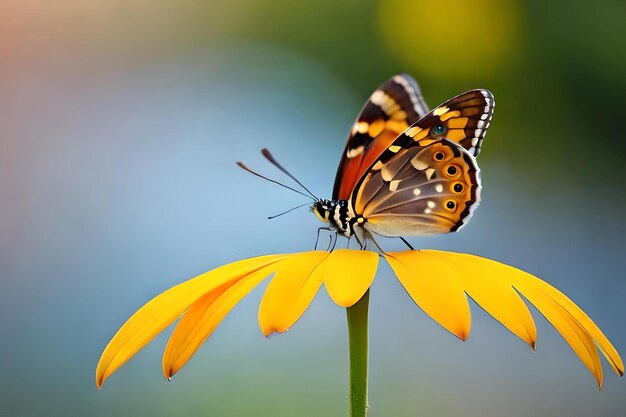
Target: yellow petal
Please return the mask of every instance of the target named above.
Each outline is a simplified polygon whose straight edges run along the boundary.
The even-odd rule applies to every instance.
[[[428,251],[404,251],[384,254],[399,280],[411,297],[419,307],[434,320],[462,340],[466,340],[470,333],[471,319],[468,302],[462,286],[458,279],[458,272],[450,267],[449,263],[442,260]]]
[[[602,381],[602,373],[594,341],[609,362],[616,373],[623,376],[624,370],[623,363],[618,353],[602,332],[580,308],[561,292],[547,283],[534,276],[513,267],[491,260],[473,255],[438,252],[443,256],[449,259],[457,258],[456,265],[461,265],[458,273],[463,276],[467,291],[471,292],[471,281],[478,281],[485,278],[499,280],[504,285],[512,286],[531,302],[537,308],[565,339],[582,361],[592,373],[601,387]],[[483,296],[489,297],[486,292]]]
[[[290,259],[286,258],[278,261],[238,280],[234,284],[230,283],[217,288],[198,299],[184,314],[177,325],[169,340],[162,359],[162,366],[165,377],[169,379],[182,368],[198,349],[203,342],[208,338],[232,308],[255,287],[272,273],[277,265]]]
[[[174,321],[194,302],[206,293],[226,284],[235,282],[242,277],[272,263],[284,258],[289,255],[270,255],[235,262],[210,271],[169,289],[151,300],[136,312],[119,330],[106,347],[99,361],[96,372],[96,385],[100,388],[105,380],[166,327]]]
[[[592,338],[587,331],[570,313],[554,300],[536,288],[529,287],[524,289],[523,294],[544,316],[564,338],[576,354],[593,375],[596,379],[599,388],[601,388],[603,376],[600,360],[596,346]]]
[[[534,321],[526,305],[506,277],[491,268],[485,268],[480,264],[476,264],[473,259],[459,254],[439,251],[421,251],[427,252],[439,257],[455,269],[457,278],[466,293],[486,311],[513,333],[534,348],[537,336]]]
[[[618,352],[594,322],[579,307],[560,291],[554,287],[536,277],[522,271],[518,271],[522,273],[518,276],[514,285],[516,289],[525,296],[529,288],[535,287],[543,292],[555,301],[575,319],[591,336],[615,372],[620,376],[624,376],[624,365]]]
[[[295,255],[276,264],[276,274],[272,279],[264,295],[260,306],[258,320],[262,332],[266,337],[273,332],[283,332],[287,330],[299,319],[311,302],[322,284],[324,276],[324,261],[330,254],[325,251],[313,251]]]
[[[324,284],[327,291],[332,300],[338,305],[342,307],[349,307],[358,302],[369,288],[373,280],[376,273],[378,262],[378,254],[370,251],[339,249],[330,253],[325,262],[325,268],[326,270]]]

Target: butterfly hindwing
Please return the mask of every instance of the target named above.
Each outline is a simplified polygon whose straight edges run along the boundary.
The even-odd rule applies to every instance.
[[[389,146],[399,135],[428,112],[428,108],[423,98],[418,85],[410,76],[402,74],[394,76],[378,88],[370,97],[364,106],[352,127],[337,173],[333,193],[333,199],[348,199],[355,185],[369,167]]]
[[[353,200],[355,212],[366,219],[365,227],[370,231],[384,236],[417,235],[444,233],[458,230],[469,218],[479,199],[480,185],[479,170],[474,157],[466,150],[456,143],[444,139],[425,146],[416,146],[399,150],[381,169],[370,171],[360,183]]]

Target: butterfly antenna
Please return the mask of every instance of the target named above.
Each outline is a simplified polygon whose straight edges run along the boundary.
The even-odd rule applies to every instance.
[[[314,197],[312,197],[300,191],[286,185],[277,181],[264,176],[254,171],[245,165],[241,162],[237,162],[237,165],[248,172],[256,176],[261,178],[297,193],[308,198],[312,198],[314,201],[318,200]]]
[[[314,200],[318,200],[318,198],[306,187],[294,176],[288,171],[280,164],[275,159],[267,148],[263,148],[261,151],[264,157],[281,171],[292,179],[314,198]]]
[[[273,219],[283,215],[300,208],[306,206],[310,205],[310,203],[306,203],[299,205],[283,212],[272,216],[268,217],[268,219]]]

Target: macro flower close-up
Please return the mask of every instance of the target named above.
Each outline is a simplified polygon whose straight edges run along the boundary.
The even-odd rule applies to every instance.
[[[264,256],[237,261],[213,270],[178,285],[152,299],[132,316],[116,334],[103,353],[96,371],[96,384],[100,388],[105,380],[166,327],[180,318],[165,349],[162,363],[164,376],[169,379],[180,370],[236,304],[257,285],[267,278],[272,277],[261,302],[258,315],[259,325],[264,336],[289,330],[305,311],[323,284],[336,305],[351,308],[367,293],[376,273],[379,257],[376,252],[338,249],[332,252],[315,251],[292,254]],[[429,250],[389,252],[383,255],[410,296],[428,315],[461,340],[465,340],[470,336],[471,318],[467,295],[504,326],[534,349],[537,336],[534,321],[520,294],[536,307],[564,338],[595,378],[600,389],[603,377],[598,348],[618,375],[623,376],[624,367],[619,354],[600,330],[579,307],[563,294],[545,282],[523,271],[488,259],[466,254]]]

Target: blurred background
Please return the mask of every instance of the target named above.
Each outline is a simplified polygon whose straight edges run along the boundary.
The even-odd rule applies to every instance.
[[[238,305],[188,365],[169,384],[161,376],[160,359],[170,328],[96,391],[94,369],[104,347],[121,324],[147,300],[171,286],[224,263],[251,256],[313,249],[318,222],[305,208],[271,221],[265,218],[303,202],[304,198],[248,175],[233,164],[238,159],[271,176],[280,176],[257,152],[265,146],[317,194],[330,197],[335,171],[351,124],[370,93],[394,73],[407,72],[418,80],[431,107],[465,90],[482,87],[493,91],[498,107],[479,160],[483,176],[483,203],[468,226],[458,234],[410,240],[416,246],[474,253],[520,267],[559,287],[587,312],[622,354],[626,356],[624,254],[626,247],[623,116],[626,99],[626,55],[621,52],[626,34],[626,2],[483,0],[451,2],[395,0],[367,1],[180,0],[0,1],[0,414],[8,416],[347,416],[348,365],[345,315],[322,290],[291,332],[263,339],[255,319],[264,283]],[[605,387],[598,392],[593,378],[564,341],[534,309],[539,335],[535,353],[474,304],[471,339],[462,344],[415,307],[386,265],[381,267],[371,296],[371,416],[623,416],[625,386],[604,361]],[[392,240],[383,243],[388,250],[402,248]]]

